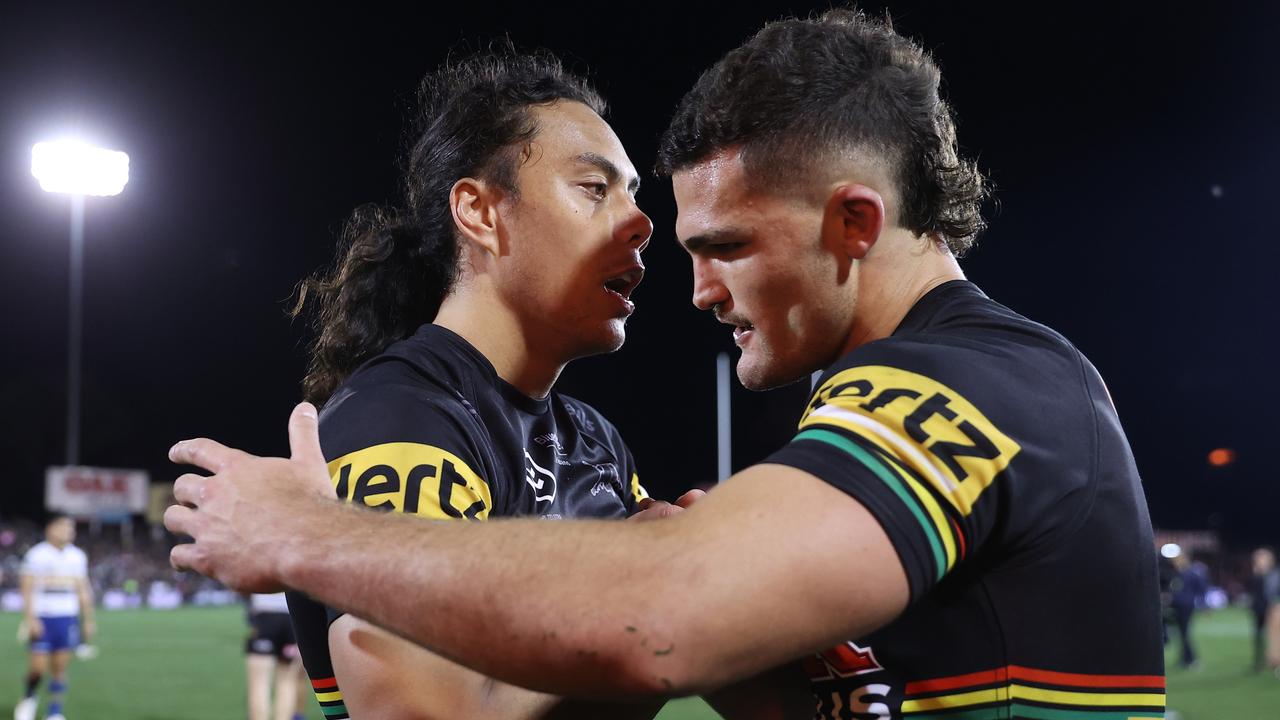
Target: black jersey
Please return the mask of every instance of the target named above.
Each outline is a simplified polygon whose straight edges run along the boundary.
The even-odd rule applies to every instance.
[[[625,518],[646,494],[639,481],[631,454],[613,425],[587,404],[554,392],[543,399],[529,398],[499,378],[490,362],[465,340],[447,329],[428,323],[408,340],[399,342],[355,372],[326,403],[320,415],[319,436],[338,497],[378,510],[401,512],[428,518],[481,521],[491,517],[529,516],[547,518]],[[337,615],[303,595],[290,592],[289,605],[306,669],[327,720],[348,717],[331,665],[328,646],[328,624]]]
[[[1150,522],[1136,466],[1106,388],[1093,366],[1062,336],[995,303],[969,282],[954,280],[930,292],[915,305],[892,336],[854,349],[824,373],[792,441],[768,460],[807,471],[853,496],[875,516],[892,542],[909,579],[911,602],[903,614],[885,627],[807,660],[819,718],[1110,720],[1164,717],[1164,675],[1156,559]]]

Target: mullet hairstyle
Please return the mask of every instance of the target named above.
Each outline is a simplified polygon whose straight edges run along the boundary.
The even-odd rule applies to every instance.
[[[607,104],[586,80],[565,70],[559,60],[549,53],[519,54],[510,48],[478,54],[446,65],[426,76],[419,87],[417,107],[400,162],[403,208],[366,205],[356,209],[342,230],[333,266],[301,282],[293,317],[308,313],[314,336],[302,392],[307,400],[321,406],[357,367],[434,319],[457,280],[461,246],[448,200],[452,187],[460,178],[473,177],[500,187],[513,198],[518,198],[517,172],[539,130],[530,108],[565,100],[583,103],[603,117]]]

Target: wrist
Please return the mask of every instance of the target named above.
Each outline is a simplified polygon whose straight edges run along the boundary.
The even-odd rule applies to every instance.
[[[331,550],[325,546],[332,529],[342,524],[343,502],[333,499],[308,496],[280,527],[283,533],[279,542],[274,544],[275,560],[272,574],[278,583],[292,589],[307,592],[316,570]]]

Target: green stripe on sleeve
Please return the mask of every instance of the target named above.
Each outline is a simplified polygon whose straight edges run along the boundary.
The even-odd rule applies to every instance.
[[[345,718],[348,714],[344,704],[333,706],[321,706],[321,709],[324,715],[328,718],[340,716]]]
[[[813,428],[802,431],[793,440],[812,440],[826,443],[844,451],[873,472],[889,487],[910,510],[924,530],[935,560],[936,580],[941,580],[946,567],[946,557],[936,528],[925,514],[918,501],[895,471],[878,458],[848,438],[831,431]]]

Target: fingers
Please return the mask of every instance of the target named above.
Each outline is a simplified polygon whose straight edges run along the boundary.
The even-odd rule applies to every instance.
[[[180,505],[174,505],[167,508],[163,517],[164,526],[171,532],[175,534],[191,536],[197,516],[196,511],[191,508]]]
[[[192,473],[181,475],[175,482],[173,490],[174,497],[178,503],[191,507],[197,507],[202,499],[205,477]]]
[[[318,418],[316,409],[310,402],[304,402],[297,405],[292,412],[288,424],[291,452],[291,458],[303,462],[324,465],[325,461],[318,436]]]
[[[675,504],[680,507],[686,509],[706,495],[705,491],[698,489],[692,489],[681,496],[676,500]]]
[[[641,522],[663,519],[679,513],[684,509],[663,501],[652,501],[644,506],[641,510],[630,516],[629,520]]]
[[[181,544],[175,546],[171,551],[170,556],[170,560],[172,567],[178,570],[193,570],[197,572],[202,572],[197,566],[198,556],[195,544]]]
[[[169,458],[173,463],[197,466],[213,472],[220,472],[233,462],[250,456],[242,451],[225,446],[215,441],[205,438],[180,441],[169,450]]]
[[[647,509],[656,502],[654,498],[650,497],[643,497],[637,504],[637,511],[643,511]]]

